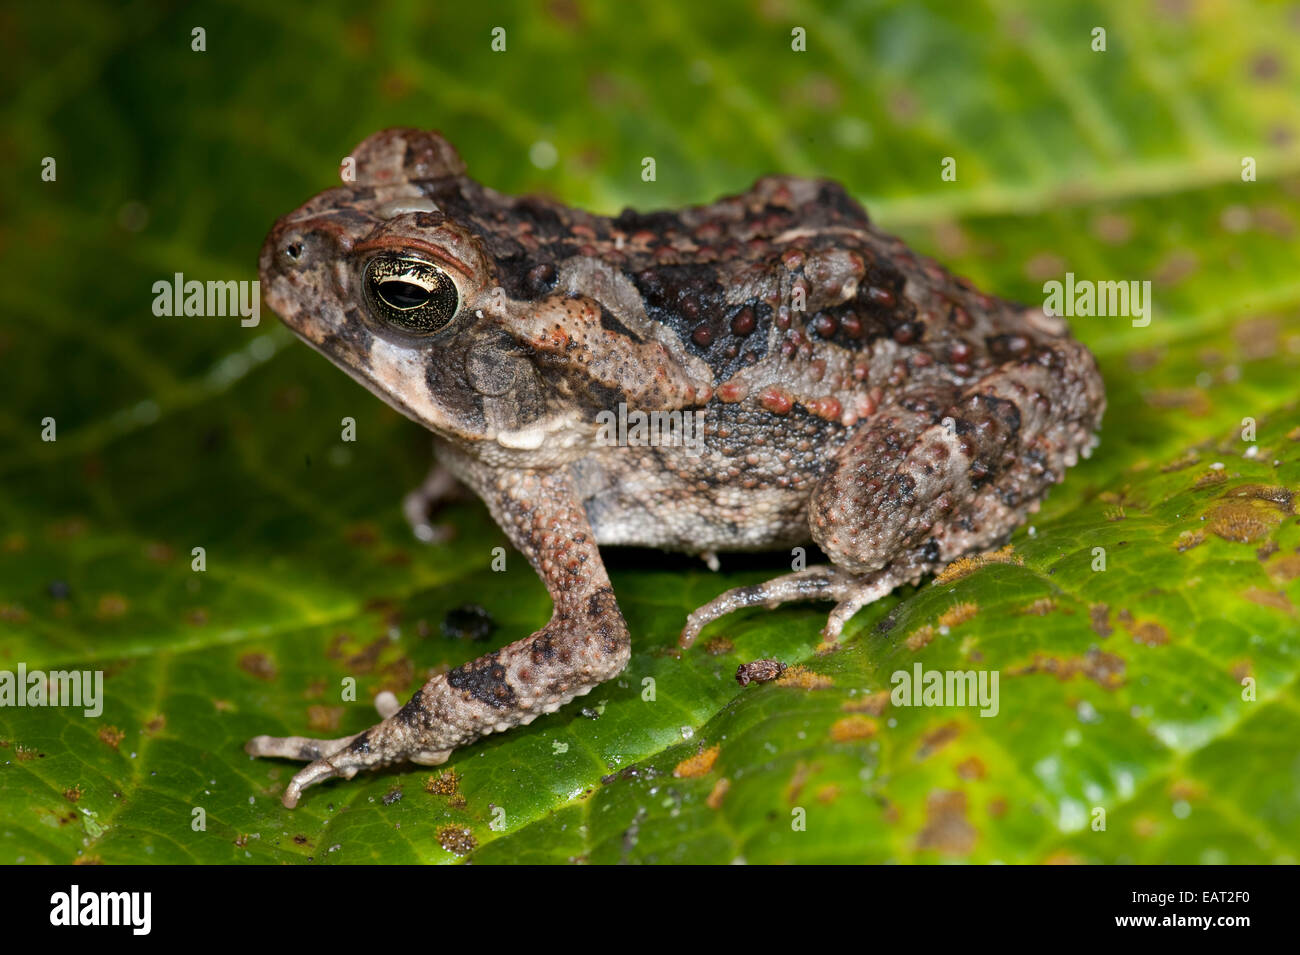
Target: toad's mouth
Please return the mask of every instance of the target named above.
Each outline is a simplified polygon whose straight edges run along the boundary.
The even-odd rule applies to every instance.
[[[437,421],[430,420],[412,405],[375,378],[369,369],[369,364],[358,355],[344,354],[339,349],[331,350],[331,343],[340,341],[332,333],[327,335],[324,340],[318,340],[296,323],[282,319],[295,336],[312,348],[386,404],[413,421],[439,434],[451,434],[450,430],[440,427]],[[322,321],[323,327],[328,327],[328,322]]]
[[[425,364],[430,359],[427,353],[401,347],[373,335],[351,336],[345,332],[357,320],[329,305],[310,307],[292,294],[292,287],[288,294],[267,297],[268,305],[295,336],[391,408],[440,437],[462,441],[480,441],[487,436],[458,427],[425,387]]]

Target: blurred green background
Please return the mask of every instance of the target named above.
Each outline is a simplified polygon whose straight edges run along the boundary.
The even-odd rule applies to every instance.
[[[3,215],[0,225],[0,666],[104,668],[108,701],[97,721],[65,709],[0,709],[0,862],[718,861],[1295,862],[1300,848],[1300,670],[1297,373],[1300,362],[1300,4],[1207,2],[755,3],[55,3],[0,11]],[[245,758],[241,741],[259,732],[341,735],[370,725],[369,698],[383,687],[407,695],[435,668],[458,664],[543,624],[549,602],[521,559],[494,575],[489,552],[506,541],[477,503],[458,509],[452,544],[425,548],[410,538],[398,502],[428,468],[428,438],[288,335],[267,310],[256,329],[229,318],[155,318],[152,283],[172,277],[250,281],[269,224],[337,179],[337,164],[361,138],[389,124],[440,128],[460,150],[474,178],[506,192],[538,191],[605,213],[708,201],[772,172],[838,178],[878,222],[993,293],[1033,302],[1060,276],[1153,281],[1156,314],[1149,328],[1097,317],[1073,323],[1103,365],[1110,403],[1100,446],[1014,539],[1014,561],[898,593],[860,613],[839,653],[816,653],[823,607],[740,613],[705,632],[706,644],[678,658],[671,649],[686,612],[726,587],[770,577],[785,561],[726,561],[720,575],[684,559],[612,553],[612,577],[633,633],[634,657],[624,677],[528,728],[472,746],[439,771],[391,773],[313,789],[293,814],[277,802],[293,766]],[[892,671],[923,666],[996,669],[1003,675],[1000,716],[885,706]],[[466,598],[484,604],[501,625],[489,645],[444,638],[438,622]],[[802,680],[740,689],[732,678],[737,663],[766,655],[806,666]],[[358,442],[339,443],[341,417],[357,418]],[[350,675],[361,702],[342,704],[337,687]],[[206,548],[207,571],[189,569],[194,546]],[[642,158],[656,159],[656,182],[641,180]],[[56,419],[57,442],[40,440],[45,417]],[[956,159],[957,181],[940,179],[943,158]],[[44,157],[57,160],[57,181],[41,180]]]

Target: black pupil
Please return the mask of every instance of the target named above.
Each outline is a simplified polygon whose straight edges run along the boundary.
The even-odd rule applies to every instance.
[[[379,287],[379,292],[383,300],[392,307],[398,309],[411,309],[419,307],[427,303],[431,296],[431,292],[423,287],[407,282],[396,280],[391,280],[382,283]]]

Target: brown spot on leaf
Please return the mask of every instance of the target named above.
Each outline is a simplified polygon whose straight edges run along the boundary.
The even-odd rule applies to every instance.
[[[164,542],[153,541],[147,544],[145,550],[145,555],[147,559],[153,562],[163,564],[171,561],[175,555],[174,549],[169,545]]]
[[[1266,571],[1271,578],[1281,581],[1290,581],[1300,577],[1300,555],[1288,554],[1271,561],[1266,567]]]
[[[144,731],[150,736],[157,736],[166,727],[166,714],[158,713],[144,725]]]
[[[1089,613],[1091,625],[1095,633],[1102,638],[1109,636],[1113,631],[1109,621],[1109,608],[1107,604],[1100,603],[1089,606]]]
[[[914,631],[906,638],[905,644],[911,651],[918,651],[927,645],[933,640],[936,631],[932,625],[927,624]]]
[[[1154,274],[1155,281],[1162,285],[1176,285],[1196,272],[1200,266],[1199,257],[1193,252],[1187,249],[1176,249],[1171,252],[1156,266]]]
[[[1012,545],[1008,544],[997,551],[987,554],[962,557],[946,566],[935,578],[938,583],[945,584],[969,575],[984,566],[991,563],[1023,565],[1023,558],[1014,553]]]
[[[1006,670],[1007,676],[1018,676],[1044,673],[1052,675],[1062,682],[1066,682],[1081,674],[1092,680],[1104,689],[1112,690],[1124,685],[1125,660],[1118,656],[1093,649],[1083,657],[1058,658],[1036,653],[1033,661],[1023,667]]]
[[[368,523],[360,523],[349,526],[345,531],[345,539],[351,545],[361,548],[370,548],[379,540],[379,532],[375,525]]]
[[[681,761],[673,770],[673,776],[677,778],[695,778],[705,775],[711,771],[720,753],[720,745],[715,744]]]
[[[101,595],[97,603],[96,610],[96,617],[101,620],[106,620],[119,618],[125,615],[129,608],[128,602],[123,595],[115,593]]]
[[[1162,646],[1169,642],[1169,634],[1165,627],[1155,621],[1143,620],[1126,625],[1134,641],[1151,647]]]
[[[1191,802],[1203,799],[1206,794],[1206,790],[1203,784],[1195,780],[1183,778],[1172,781],[1168,790],[1171,799]]]
[[[1226,473],[1222,470],[1209,470],[1198,478],[1193,485],[1193,490],[1201,490],[1222,484],[1226,481]]]
[[[341,724],[341,720],[345,707],[338,706],[313,705],[308,708],[307,715],[309,729],[318,732],[334,732],[338,730]]]
[[[241,656],[238,662],[241,669],[253,676],[264,681],[271,681],[277,676],[277,670],[274,664],[267,655],[259,652],[249,652]]]
[[[453,769],[442,772],[436,776],[430,776],[426,781],[424,788],[426,792],[447,798],[450,808],[463,808],[466,804],[466,800],[459,788],[461,776]]]
[[[1144,396],[1146,401],[1151,407],[1162,410],[1180,410],[1192,417],[1204,417],[1209,414],[1211,407],[1209,398],[1203,389],[1194,388],[1172,388],[1153,391]]]
[[[921,739],[921,743],[917,753],[917,759],[924,760],[950,743],[960,735],[960,725],[955,721],[950,721],[927,732]]]
[[[1148,815],[1140,815],[1134,820],[1133,827],[1133,832],[1138,838],[1145,839],[1152,837],[1159,831],[1159,824],[1155,819]]]
[[[1247,483],[1226,491],[1205,515],[1209,529],[1225,540],[1244,543],[1258,540],[1271,532],[1284,515],[1294,514],[1294,494],[1283,487]]]
[[[335,634],[332,638],[325,651],[327,657],[331,659],[341,659],[343,655],[343,646],[353,639],[352,635],[344,630]]]
[[[730,781],[724,777],[718,779],[713,788],[706,799],[706,805],[711,809],[716,810],[720,808],[730,787]]]
[[[0,604],[0,621],[18,624],[25,623],[29,618],[29,614],[23,607],[13,604]]]
[[[1044,858],[1042,865],[1080,865],[1084,864],[1083,859],[1076,854],[1064,849],[1057,849]]]
[[[706,653],[712,656],[717,656],[729,654],[734,650],[734,643],[729,639],[724,636],[719,635],[711,638],[702,645]]]
[[[437,840],[444,850],[463,856],[473,851],[477,846],[477,842],[471,830],[464,827],[452,825],[444,825],[437,830]]]
[[[839,785],[831,783],[821,786],[816,793],[816,798],[818,802],[824,805],[832,805],[839,796],[841,791]]]
[[[927,821],[917,840],[917,848],[921,850],[935,850],[948,855],[967,855],[974,849],[978,834],[966,819],[967,799],[965,792],[937,790],[929,794],[926,805]]]
[[[347,658],[345,662],[347,666],[355,672],[362,673],[368,673],[372,671],[384,649],[393,643],[385,636],[377,639],[366,645],[363,649]]]
[[[1057,606],[1056,601],[1051,598],[1045,597],[1036,600],[1019,611],[1024,615],[1045,616],[1054,611]]]
[[[841,705],[842,711],[850,713],[865,713],[875,716],[881,715],[890,705],[890,691],[881,690],[859,699],[847,701]]]
[[[1232,327],[1232,334],[1246,360],[1260,360],[1272,357],[1278,353],[1281,325],[1277,317],[1271,316],[1261,316],[1238,321]]]
[[[1289,613],[1294,613],[1294,608],[1285,592],[1266,590],[1255,587],[1250,587],[1241,594],[1243,598],[1256,604]]]
[[[1198,546],[1204,542],[1206,535],[1203,529],[1198,528],[1194,530],[1187,530],[1182,532],[1174,543],[1175,549],[1179,552],[1185,552]]]
[[[64,791],[63,795],[65,799],[71,803],[77,803],[83,794],[83,791],[79,785],[74,785]]]
[[[1135,349],[1128,357],[1128,367],[1137,374],[1145,374],[1159,365],[1167,356],[1167,350],[1162,348]]]
[[[1224,540],[1242,543],[1248,543],[1264,538],[1281,519],[1276,510],[1261,501],[1235,499],[1227,500],[1222,499],[1206,513],[1207,525],[1211,531]]]
[[[1095,216],[1091,223],[1092,233],[1100,240],[1109,244],[1121,244],[1128,241],[1132,237],[1134,225],[1131,217],[1117,213],[1102,213]]]
[[[830,737],[835,742],[849,742],[870,739],[877,733],[877,726],[874,720],[869,717],[861,715],[852,715],[837,720],[830,728]]]
[[[1162,473],[1173,473],[1187,468],[1197,464],[1200,460],[1199,455],[1193,451],[1189,451],[1181,456],[1165,464],[1160,469]]]
[[[834,685],[831,677],[812,672],[801,665],[796,665],[788,668],[776,681],[777,685],[794,687],[806,690],[826,689]]]
[[[800,760],[796,765],[794,773],[786,789],[786,796],[787,802],[793,805],[797,802],[808,777],[810,770],[809,766]]]
[[[977,615],[979,609],[977,604],[973,602],[963,602],[955,605],[941,614],[938,619],[939,625],[952,628],[971,619]]]
[[[1294,496],[1292,492],[1284,487],[1273,485],[1252,484],[1238,485],[1221,495],[1225,498],[1237,498],[1263,501],[1275,504],[1283,514],[1289,515],[1294,513]]]
[[[398,659],[384,666],[381,670],[383,678],[376,689],[377,693],[386,690],[398,695],[403,694],[414,680],[415,667],[413,662],[409,657],[403,656]]]
[[[109,725],[101,727],[97,733],[99,740],[114,749],[117,749],[125,736],[124,732],[115,726]]]
[[[985,764],[976,756],[971,756],[956,765],[956,771],[961,778],[967,780],[979,780],[985,778],[987,772]]]
[[[1023,268],[1024,274],[1033,282],[1041,282],[1059,275],[1067,269],[1067,263],[1058,255],[1049,251],[1041,251],[1035,253],[1024,261]]]

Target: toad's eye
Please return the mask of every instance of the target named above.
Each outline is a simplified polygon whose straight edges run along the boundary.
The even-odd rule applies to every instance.
[[[459,292],[452,278],[441,269],[421,260],[403,256],[381,256],[372,260],[366,267],[364,281],[367,302],[373,315],[401,331],[413,334],[429,334],[439,331],[453,319],[459,306]]]

